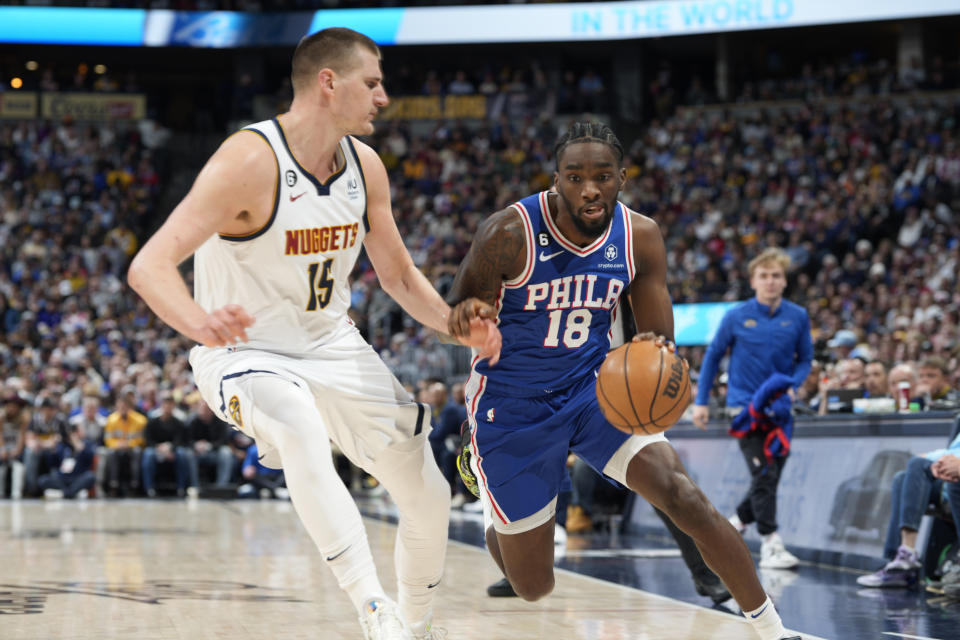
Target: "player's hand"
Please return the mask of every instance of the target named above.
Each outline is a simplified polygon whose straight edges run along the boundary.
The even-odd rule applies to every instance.
[[[694,405],[692,415],[692,421],[695,426],[701,430],[705,430],[709,417],[709,407],[705,405]]]
[[[463,344],[478,349],[481,358],[488,358],[491,365],[498,363],[502,339],[501,335],[493,319],[496,315],[495,309],[490,305],[475,298],[469,298],[460,302],[452,309],[448,319],[448,332]]]
[[[495,365],[499,360],[500,352],[502,344],[502,336],[495,322],[489,319],[474,318],[470,323],[471,333],[470,331],[469,342],[464,342],[469,346],[477,348],[481,358],[487,358],[490,365]]]
[[[241,306],[234,304],[229,304],[208,314],[201,325],[196,331],[195,339],[206,347],[219,347],[249,341],[245,329],[253,325],[255,321]]]
[[[676,346],[674,342],[661,335],[658,335],[652,332],[643,332],[633,336],[632,341],[636,342],[645,341],[653,341],[658,348],[666,346],[671,353],[676,353]]]
[[[453,307],[447,320],[448,332],[451,336],[460,339],[469,335],[471,328],[470,323],[472,319],[476,318],[493,320],[496,316],[496,310],[490,305],[474,297],[470,297],[460,302]]]
[[[656,334],[652,332],[643,332],[633,336],[632,342],[649,341],[653,341],[655,346],[658,348],[666,347],[670,353],[677,354],[676,344],[671,340],[661,335]],[[685,357],[680,357],[684,367],[689,375],[690,366]]]

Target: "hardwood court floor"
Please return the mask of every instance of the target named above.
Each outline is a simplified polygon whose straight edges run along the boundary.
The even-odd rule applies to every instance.
[[[0,615],[1,640],[201,639],[248,640],[285,639],[357,640],[362,636],[352,609],[298,521],[289,503],[273,501],[89,501],[84,502],[0,501]],[[449,640],[581,640],[741,640],[755,638],[747,622],[730,615],[560,570],[554,595],[535,604],[485,597],[483,587],[501,577],[484,550],[453,541],[449,548],[445,576],[435,608],[435,621],[449,632]],[[395,593],[392,552],[395,527],[383,521],[364,519],[384,587]]]

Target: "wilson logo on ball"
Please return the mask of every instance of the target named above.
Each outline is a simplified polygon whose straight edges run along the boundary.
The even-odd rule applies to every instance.
[[[676,398],[680,390],[683,377],[683,367],[681,361],[675,358],[671,364],[671,372],[664,389],[662,395],[672,398]]]

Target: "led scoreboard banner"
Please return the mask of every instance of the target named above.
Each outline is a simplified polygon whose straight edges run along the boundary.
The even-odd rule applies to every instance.
[[[834,0],[663,0],[651,1],[322,10],[314,12],[269,12],[259,13],[48,7],[0,7],[0,42],[9,43],[226,48],[295,45],[303,36],[329,26],[346,26],[362,32],[382,45],[408,45],[547,41],[555,42],[606,39],[633,39],[858,22],[907,19],[960,14],[959,0],[874,0],[870,3],[838,2]]]

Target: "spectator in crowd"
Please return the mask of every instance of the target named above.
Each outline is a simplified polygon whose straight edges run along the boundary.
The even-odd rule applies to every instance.
[[[871,398],[881,398],[887,396],[888,392],[888,386],[886,366],[882,361],[876,360],[868,362],[865,368],[864,386],[866,391],[866,397]]]
[[[900,394],[900,384],[907,383],[909,390],[909,398],[911,402],[917,399],[916,393],[917,389],[917,376],[914,367],[908,363],[900,363],[892,367],[887,377],[888,381],[888,394],[890,398],[898,399]]]
[[[39,476],[51,470],[56,468],[56,453],[58,445],[66,438],[66,422],[63,416],[58,412],[56,404],[50,396],[44,395],[39,400],[37,409],[33,414],[27,429],[26,445],[24,453],[25,479],[25,489],[28,495],[36,495],[39,489],[38,482]]]
[[[105,426],[107,418],[102,409],[100,397],[96,395],[85,395],[82,399],[80,409],[73,415],[69,417],[68,422],[71,428],[78,428],[84,440],[94,445],[95,449],[94,470],[98,495],[103,495],[106,473],[106,461],[107,450],[103,443]]]
[[[193,447],[193,455],[191,459],[190,486],[200,487],[201,471],[204,478],[209,476],[208,470],[213,471],[214,487],[224,487],[231,482],[234,469],[234,456],[228,443],[231,429],[228,424],[219,419],[202,399],[196,391],[186,398],[193,410],[193,416],[187,426],[187,442]]]
[[[253,439],[248,436],[241,431],[232,428],[228,433],[227,443],[231,451],[233,459],[231,479],[242,479],[241,471],[244,460],[246,459],[249,448],[254,443]]]
[[[807,379],[813,354],[809,318],[805,309],[782,298],[787,285],[786,275],[790,258],[781,250],[772,248],[764,251],[749,263],[748,272],[756,297],[735,307],[726,313],[709,347],[701,369],[693,417],[694,424],[704,429],[710,413],[706,402],[722,356],[731,349],[727,406],[742,409],[750,405],[754,395],[776,373],[787,375],[794,381],[789,395]],[[752,479],[748,492],[730,521],[741,532],[754,521],[763,539],[760,564],[762,568],[793,568],[799,560],[786,550],[777,531],[776,510],[777,486],[788,455],[768,456],[764,432],[752,429],[738,440]]]
[[[960,407],[960,391],[952,388],[949,379],[949,373],[946,363],[943,358],[936,356],[930,356],[920,362],[917,372],[916,396],[924,398],[926,409],[935,406],[952,409]]]
[[[101,402],[99,396],[87,395],[82,398],[79,412],[69,417],[68,422],[71,427],[78,427],[84,440],[100,445],[103,441],[103,434],[106,423],[106,417],[101,410]]]
[[[820,398],[817,407],[819,415],[825,415],[831,411],[849,411],[853,408],[849,402],[842,402],[833,403],[829,397],[832,391],[841,390],[865,393],[865,373],[866,367],[864,361],[858,357],[850,357],[842,360],[837,364],[832,373],[819,387]]]
[[[954,523],[960,523],[960,487],[957,483],[960,478],[955,474],[957,457],[960,452],[960,419],[958,419],[953,433],[946,448],[938,449],[910,459],[905,470],[897,473],[894,477],[891,492],[891,510],[884,548],[884,557],[890,561],[875,573],[859,577],[857,583],[866,587],[911,587],[917,584],[922,575],[922,564],[916,545],[921,518],[929,505],[940,505],[942,494],[948,494],[949,507]]]
[[[186,426],[174,413],[176,404],[171,393],[167,392],[162,395],[159,415],[147,421],[144,431],[144,446],[142,454],[142,487],[147,497],[155,497],[158,466],[173,467],[178,495],[182,497],[189,491],[192,498],[197,496],[197,485],[187,485],[191,478],[191,469],[195,463],[192,450],[188,445]]]
[[[608,482],[590,466],[574,454],[570,454],[567,464],[569,471],[572,488],[570,502],[567,508],[565,528],[569,534],[580,534],[592,532],[594,527],[594,517],[598,516],[600,511],[610,511],[621,512],[629,491]]]
[[[602,78],[592,69],[587,69],[578,81],[578,88],[582,102],[579,107],[583,111],[602,111],[605,104],[604,97],[605,93],[605,89]]]
[[[96,480],[95,475],[92,469],[95,453],[95,444],[84,439],[80,426],[70,426],[63,440],[58,445],[55,453],[52,458],[53,469],[39,478],[38,484],[45,498],[87,498]]]
[[[830,340],[827,346],[833,350],[834,359],[839,362],[849,359],[851,354],[858,344],[858,339],[855,333],[850,330],[844,329],[837,332]]]
[[[453,79],[449,84],[447,88],[447,93],[454,95],[462,95],[473,94],[475,90],[473,83],[469,81],[466,72],[462,70],[457,70]]]
[[[19,499],[23,497],[25,474],[25,468],[23,462],[28,425],[31,420],[31,414],[26,401],[15,392],[8,392],[3,399],[0,430],[2,437],[0,444],[0,499],[6,496],[7,477],[10,476],[10,498]]]
[[[136,410],[135,393],[134,389],[123,389],[116,400],[116,410],[108,416],[104,432],[104,442],[107,449],[106,467],[107,487],[109,495],[124,497],[139,487],[140,454],[144,443],[144,432],[147,422],[146,416]]]
[[[815,407],[814,401],[819,402],[819,390],[823,368],[823,364],[818,360],[811,361],[811,369],[803,383],[796,391],[796,402],[798,406],[804,406],[808,410]]]
[[[241,498],[266,498],[289,499],[289,493],[285,486],[282,470],[268,468],[261,464],[258,455],[257,444],[252,444],[247,450],[241,469],[242,484],[238,487],[237,496]]]
[[[467,419],[463,383],[457,383],[452,386],[449,395],[445,384],[440,381],[432,381],[427,388],[426,400],[432,407],[432,430],[429,437],[435,460],[442,473],[450,484],[453,495],[452,503],[455,508],[462,506],[468,499],[469,492],[463,487],[456,468],[457,446],[460,441],[460,428]]]
[[[937,460],[930,469],[935,478],[944,483],[946,497],[953,515],[955,528],[960,526],[956,519],[957,507],[960,503],[960,456],[948,453]],[[941,581],[941,586],[946,596],[955,599],[960,598],[960,564],[954,562],[952,567],[943,574]]]

